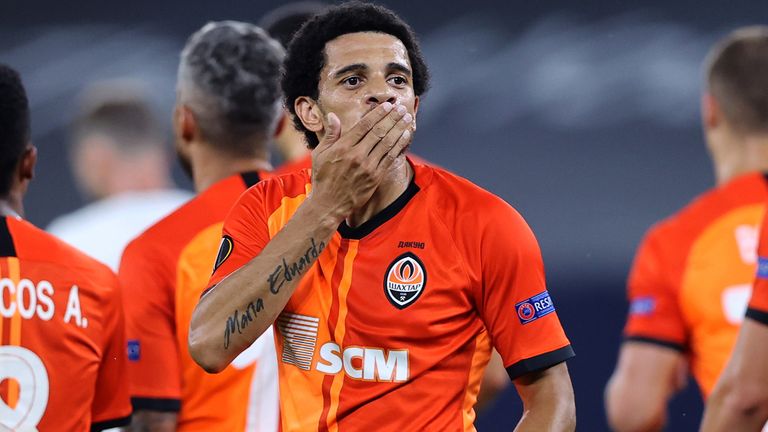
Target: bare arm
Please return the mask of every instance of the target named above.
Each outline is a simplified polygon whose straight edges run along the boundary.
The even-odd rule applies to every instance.
[[[313,153],[313,190],[286,225],[264,248],[260,254],[223,280],[200,300],[192,315],[189,336],[190,355],[206,371],[214,373],[221,371],[241,352],[249,346],[271,325],[287,303],[301,278],[315,262],[341,221],[353,211],[368,201],[390,165],[410,142],[409,124],[403,110],[393,109],[391,104],[385,102],[370,112],[344,135],[340,137],[340,122],[334,114],[328,114],[328,132]]]
[[[175,432],[177,425],[177,412],[165,412],[146,410],[140,410],[133,413],[130,425],[125,428],[125,432]]]
[[[702,432],[736,431],[760,431],[768,420],[768,326],[746,318],[742,325],[736,346],[727,365],[707,403],[702,426]]]
[[[515,430],[517,432],[566,432],[575,430],[576,424],[575,404],[573,390],[566,364],[564,362],[542,371],[527,374],[515,380],[515,385],[524,405],[524,413]]]
[[[618,432],[642,432],[662,430],[666,422],[666,409],[668,400],[682,387],[685,381],[685,361],[682,353],[670,348],[642,342],[625,342],[621,348],[617,367],[606,388],[605,401],[608,420],[611,429]]]

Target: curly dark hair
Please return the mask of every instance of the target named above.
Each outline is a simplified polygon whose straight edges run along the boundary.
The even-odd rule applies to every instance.
[[[377,32],[391,35],[399,39],[407,50],[413,73],[414,93],[419,96],[426,92],[429,86],[429,72],[420,50],[418,41],[411,27],[393,12],[381,6],[354,1],[335,6],[307,21],[295,35],[288,47],[283,69],[282,86],[286,106],[292,114],[295,127],[304,133],[310,148],[315,148],[320,141],[314,133],[305,128],[296,114],[294,101],[304,95],[317,101],[320,73],[325,63],[325,47],[326,43],[342,35],[360,32]]]
[[[30,115],[27,95],[18,72],[6,65],[0,63],[0,197],[4,198],[8,196],[11,188],[14,171],[30,139]]]

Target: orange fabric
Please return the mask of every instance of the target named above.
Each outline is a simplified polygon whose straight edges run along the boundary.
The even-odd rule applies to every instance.
[[[490,350],[490,339],[503,358],[506,366],[520,368],[526,361],[570,346],[555,312],[523,325],[515,305],[545,291],[543,267],[537,241],[520,215],[503,201],[463,179],[438,169],[414,163],[414,182],[393,206],[356,229],[342,226],[304,277],[280,316],[275,331],[279,361],[282,431],[378,430],[385,424],[388,430],[474,430],[472,409]],[[308,170],[264,181],[242,196],[225,221],[223,233],[235,243],[229,258],[214,273],[208,286],[212,286],[253,258],[288,221],[310,190]]]
[[[678,348],[688,354],[691,370],[705,397],[710,393],[735,343],[739,324],[743,319],[756,266],[755,246],[758,226],[764,215],[768,191],[766,180],[758,173],[740,177],[703,195],[679,213],[650,230],[639,249],[628,282],[630,310],[625,332],[626,336],[654,341]]]
[[[760,236],[758,248],[758,253],[759,265],[756,277],[754,281],[752,294],[749,306],[751,308],[768,314],[768,213],[767,211],[764,219],[763,219],[760,232]]]
[[[125,376],[126,365],[123,312],[117,278],[108,268],[25,221],[1,216],[0,223],[6,224],[15,249],[15,256],[0,257],[0,381],[0,403],[11,409],[11,414],[0,416],[0,430],[4,426],[13,430],[51,430],[88,431],[93,423],[105,423],[127,418],[131,412]]]
[[[218,375],[206,374],[192,359],[187,350],[188,329],[192,312],[211,274],[219,245],[222,222],[236,198],[248,188],[240,174],[220,181],[159,222],[129,244],[123,255],[119,275],[124,287],[127,321],[127,339],[139,353],[130,358],[129,367],[132,397],[137,408],[153,401],[165,403],[176,400],[181,402],[177,431],[214,430],[236,431],[245,429],[251,384],[256,364],[231,366]]]

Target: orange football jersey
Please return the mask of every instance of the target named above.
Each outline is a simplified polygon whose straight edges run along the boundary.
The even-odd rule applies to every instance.
[[[763,217],[768,199],[768,182],[761,174],[755,173],[742,176],[704,194],[680,212],[651,229],[640,246],[628,282],[630,309],[624,335],[630,340],[659,344],[688,354],[692,373],[705,397],[710,393],[732,350],[746,309],[757,262],[756,249],[759,225]]]
[[[268,418],[276,425],[278,413],[275,367],[269,368],[269,361],[275,363],[273,343],[269,337],[264,338],[272,349],[256,346],[220,374],[211,375],[202,370],[189,355],[187,340],[192,311],[210,278],[220,241],[223,221],[231,206],[246,189],[257,182],[264,173],[246,173],[221,180],[151,227],[128,245],[121,261],[119,277],[124,288],[131,397],[135,410],[178,411],[178,431],[232,431],[259,430]],[[273,381],[271,394],[270,386],[257,382],[259,378]]]
[[[0,217],[0,429],[26,431],[89,431],[129,424],[131,410],[125,378],[126,363],[123,312],[117,279],[109,268],[23,220],[10,217]]]
[[[501,199],[446,171],[413,163],[415,177],[401,196],[364,224],[354,228],[342,223],[327,245],[307,244],[307,253],[320,256],[304,276],[274,326],[279,361],[282,431],[384,430],[409,430],[472,431],[475,414],[473,408],[492,345],[498,350],[512,379],[562,362],[574,355],[545,286],[543,265],[537,241],[522,217]],[[224,223],[225,247],[210,283],[211,287],[254,257],[283,228],[312,189],[308,170],[266,180],[243,194]],[[274,274],[275,284],[291,275],[288,263]]]
[[[768,325],[768,211],[765,216],[762,222],[758,247],[758,265],[756,275],[753,286],[753,290],[746,316]]]

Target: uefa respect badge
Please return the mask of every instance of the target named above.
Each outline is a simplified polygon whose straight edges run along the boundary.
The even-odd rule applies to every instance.
[[[518,317],[520,320],[521,324],[527,324],[556,311],[548,291],[545,291],[516,304],[515,307]]]

